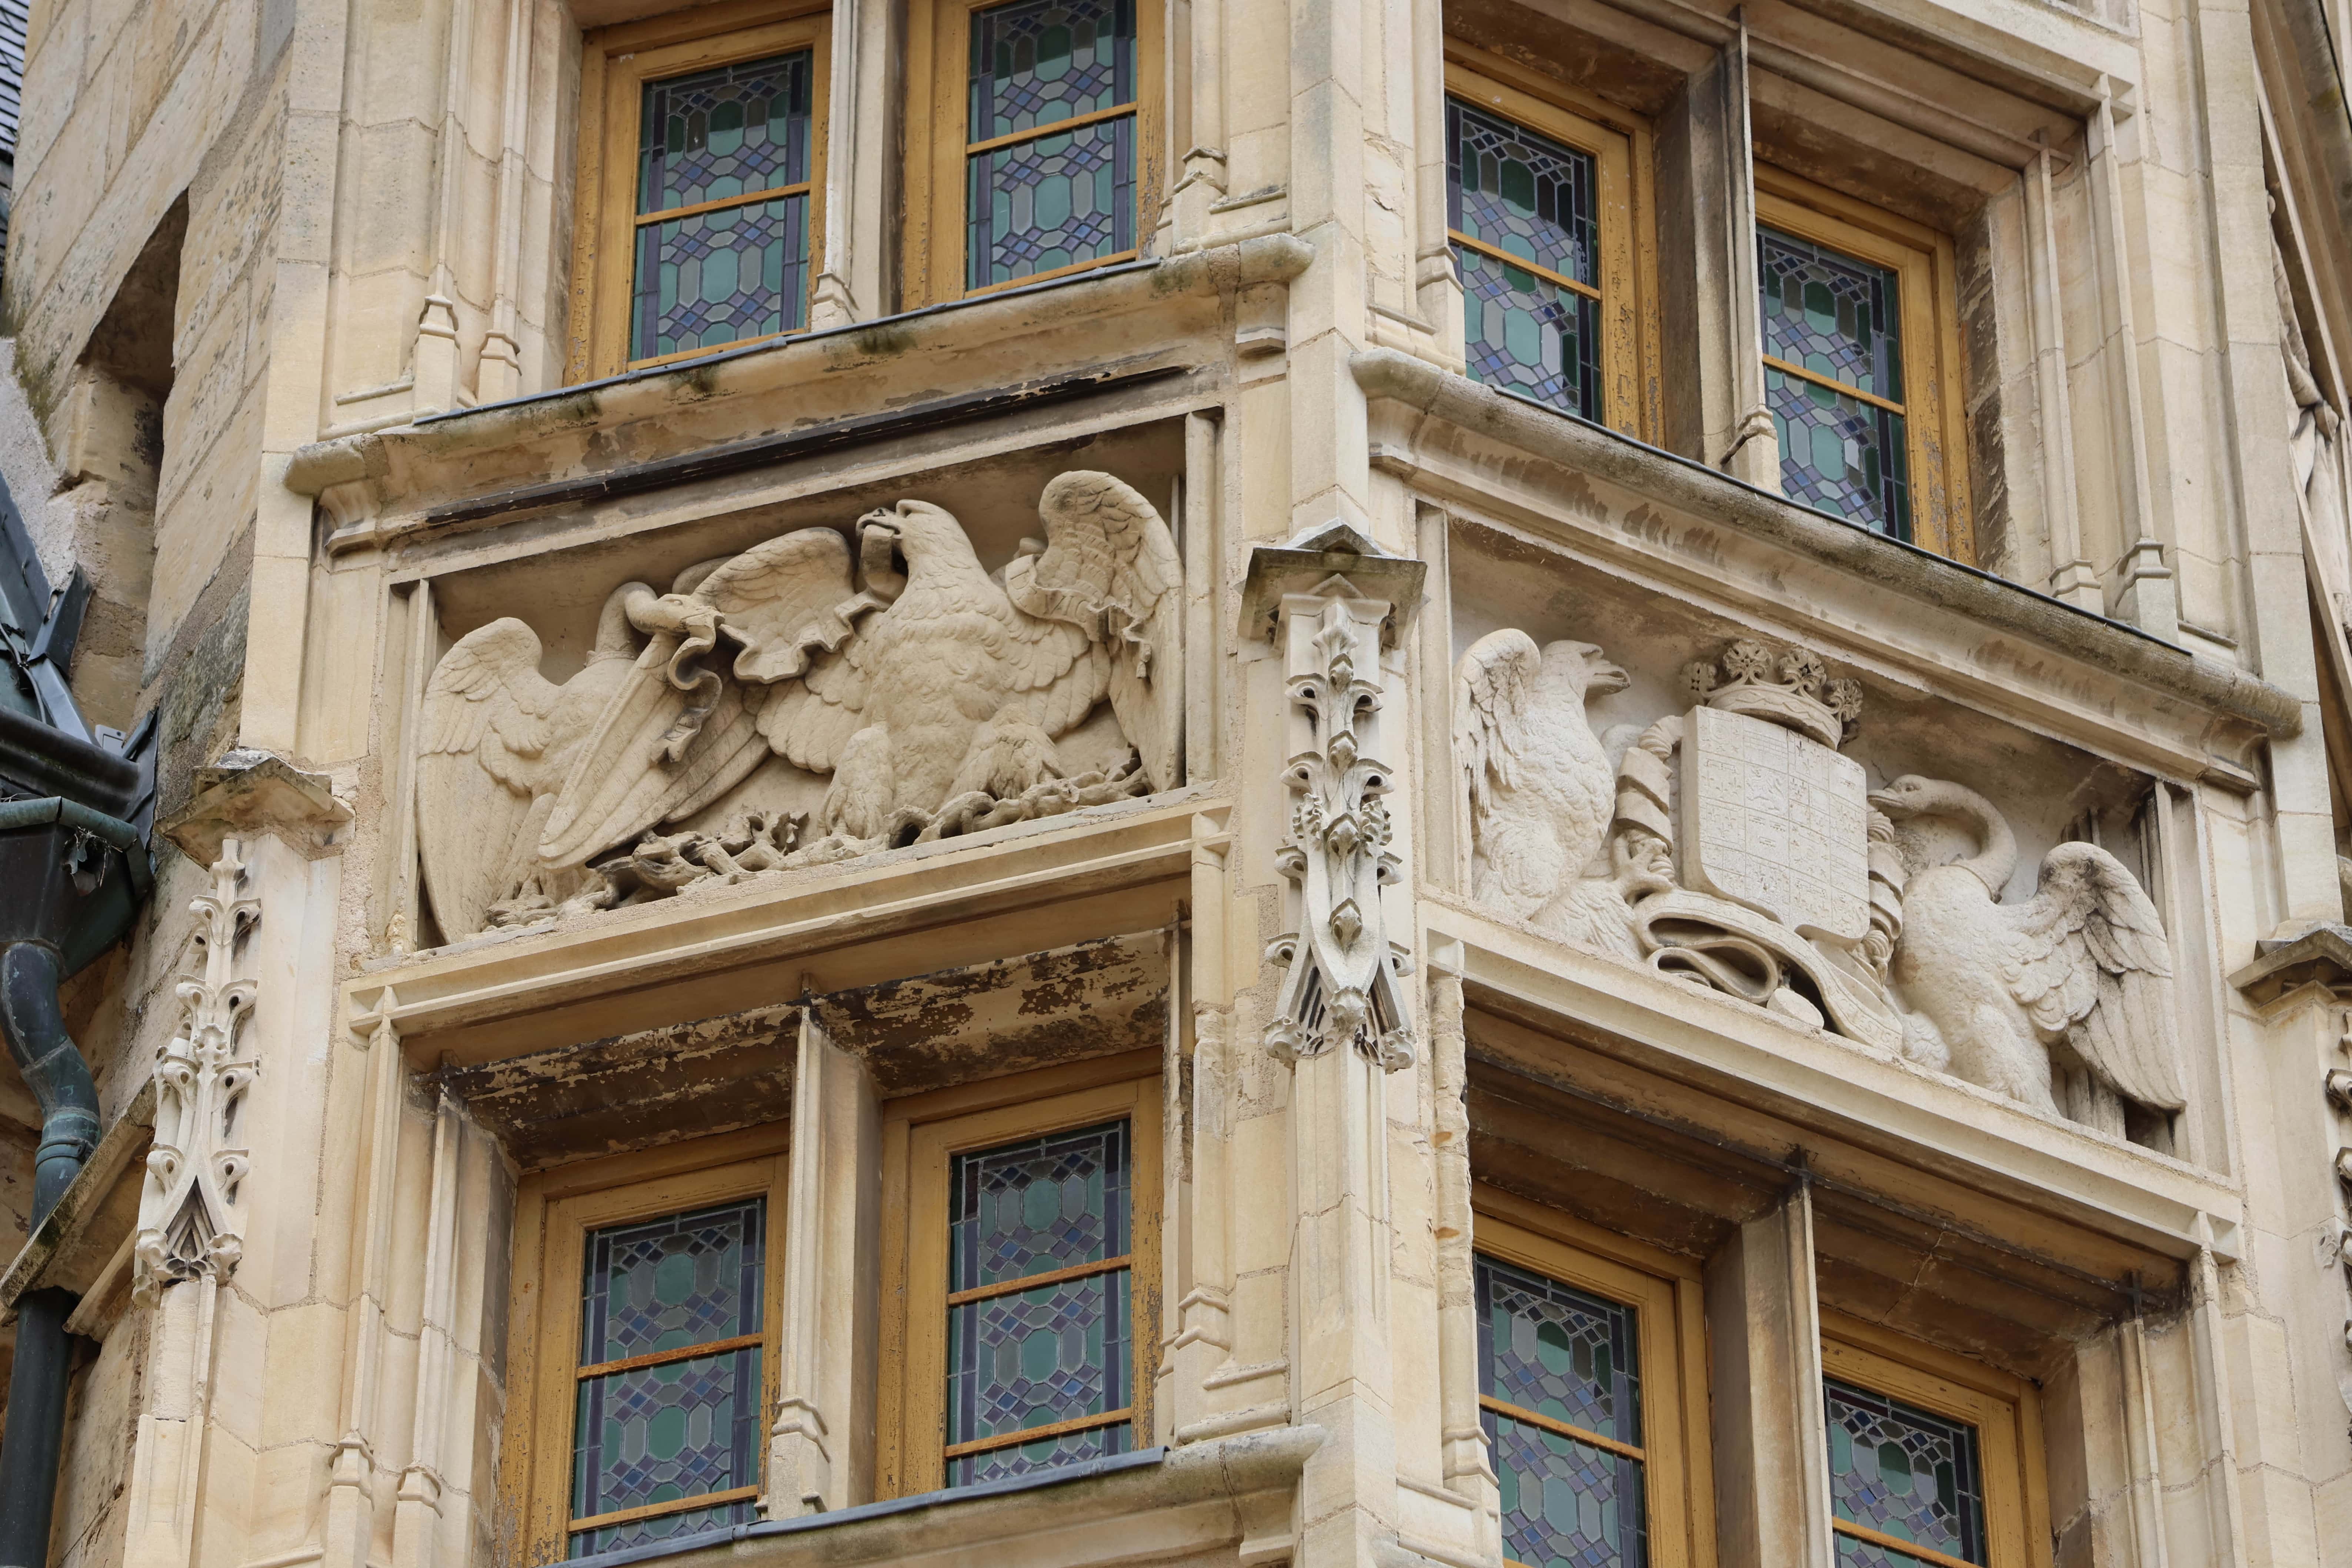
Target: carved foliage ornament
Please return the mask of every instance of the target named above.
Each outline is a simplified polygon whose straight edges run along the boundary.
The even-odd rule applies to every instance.
[[[149,1301],[166,1285],[207,1275],[218,1279],[235,1268],[242,1254],[240,1190],[251,1164],[239,1121],[240,1104],[258,1071],[259,1062],[242,1055],[241,1036],[255,997],[254,981],[235,977],[236,954],[246,934],[260,917],[259,903],[245,894],[246,874],[239,841],[228,839],[210,869],[212,888],[191,901],[197,961],[175,988],[184,1011],[182,1029],[157,1052],[155,1126],[142,1193],[138,1229],[133,1247],[133,1296]]]
[[[1801,1026],[1829,1030],[2120,1135],[2127,1103],[2161,1113],[2184,1104],[2171,1018],[2169,948],[2157,910],[2123,864],[2096,845],[2061,843],[2043,857],[2036,896],[2018,905],[2001,901],[2018,854],[2009,824],[1983,796],[1957,784],[1907,775],[1869,794],[1863,767],[1840,751],[1860,724],[1861,691],[1809,651],[1741,640],[1685,669],[1686,710],[1598,736],[1586,717],[1587,697],[1624,689],[1628,678],[1590,643],[1537,644],[1508,629],[1475,644],[1456,672],[1455,739],[1472,816],[1474,897],[1559,938],[1755,1004]],[[1974,853],[1938,848],[1959,837]]]
[[[916,500],[864,515],[851,531],[805,528],[680,573],[667,593],[627,583],[609,595],[587,666],[562,686],[541,677],[539,637],[519,618],[499,619],[461,638],[434,670],[424,706],[416,805],[425,886],[443,933],[663,896],[695,882],[842,858],[1165,789],[1176,783],[1181,695],[1181,564],[1166,523],[1140,493],[1108,473],[1076,471],[1048,482],[1038,503],[1045,534],[997,574],[984,571],[956,517]],[[1126,759],[1076,766],[1064,752],[1107,702]],[[746,792],[777,772],[813,784],[804,814]]]
[[[1380,889],[1402,879],[1386,805],[1392,773],[1378,754],[1382,687],[1379,637],[1388,605],[1358,598],[1344,579],[1333,579],[1318,595],[1288,595],[1281,610],[1294,746],[1284,777],[1292,797],[1289,833],[1276,865],[1297,888],[1298,927],[1271,945],[1268,956],[1287,967],[1265,1039],[1274,1055],[1292,1062],[1350,1045],[1390,1071],[1414,1060],[1413,1031],[1398,977],[1409,964],[1387,937]]]

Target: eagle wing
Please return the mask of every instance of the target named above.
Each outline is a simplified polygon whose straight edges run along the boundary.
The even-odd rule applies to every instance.
[[[1488,634],[1473,645],[1457,665],[1454,721],[1454,757],[1465,776],[1475,818],[1490,807],[1493,789],[1514,787],[1529,732],[1529,716],[1541,668],[1541,651],[1525,631],[1508,628]]]
[[[2054,847],[2042,863],[2037,895],[2016,911],[2014,948],[2002,973],[2013,995],[2045,1037],[2064,1039],[2095,1074],[2118,1095],[2151,1108],[2174,1110],[2185,1104],[2176,1041],[2168,942],[2157,910],[2127,869],[2112,855],[2091,843],[2071,842]]]
[[[1507,627],[1475,642],[1456,668],[1454,724],[1454,754],[1466,785],[1480,873],[1475,890],[1479,897],[1499,900],[1522,918],[1535,914],[1560,888],[1576,868],[1566,866],[1566,852],[1545,815],[1512,798],[1525,768],[1542,653],[1525,631]]]
[[[537,850],[552,866],[576,865],[659,824],[717,798],[754,771],[769,752],[761,721],[775,685],[790,691],[852,640],[859,616],[881,602],[856,591],[846,541],[835,530],[814,527],[777,537],[731,558],[703,578],[691,594],[664,601],[683,611],[684,629],[656,634],[605,706],[592,736],[571,767]],[[722,635],[739,646],[732,684],[706,664]]]
[[[517,618],[500,618],[465,636],[441,658],[429,681],[422,710],[416,797],[417,828],[425,887],[436,921],[450,939],[471,935],[484,925],[490,905],[509,894],[529,868],[533,843],[525,830],[536,797],[554,788],[548,758],[562,738],[554,733],[561,689],[539,673],[542,647],[531,628]]]
[[[1108,473],[1081,470],[1062,473],[1046,485],[1038,505],[1048,544],[1041,554],[1018,558],[1004,572],[1005,598],[1015,612],[1005,653],[1016,691],[1034,693],[1021,704],[1050,736],[1076,727],[1105,695],[1156,790],[1176,784],[1182,714],[1181,566],[1167,524],[1142,494]]]

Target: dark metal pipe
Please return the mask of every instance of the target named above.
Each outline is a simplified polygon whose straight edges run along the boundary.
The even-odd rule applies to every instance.
[[[16,1359],[8,1390],[5,1447],[0,1445],[0,1568],[42,1568],[47,1562],[54,1500],[61,1460],[70,1352],[66,1322],[79,1298],[62,1289],[47,1288],[26,1293],[17,1302]]]
[[[36,1155],[33,1226],[37,1231],[94,1150],[100,1131],[98,1103],[90,1068],[66,1028],[58,996],[62,965],[57,949],[38,941],[17,941],[0,948],[0,1034],[43,1111],[42,1138]],[[79,1299],[63,1289],[48,1288],[24,1294],[17,1302],[16,1344],[7,1399],[5,1441],[0,1441],[0,1568],[41,1568],[46,1563],[62,1443],[71,1350],[64,1324]]]
[[[62,967],[56,949],[37,942],[17,942],[0,949],[0,1027],[26,1083],[43,1110],[42,1139],[36,1158],[33,1223],[36,1226],[48,1215],[96,1146],[101,1126],[92,1073],[66,1027],[58,995]]]

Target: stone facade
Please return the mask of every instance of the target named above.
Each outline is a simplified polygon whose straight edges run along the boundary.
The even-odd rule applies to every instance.
[[[93,582],[75,689],[98,723],[158,715],[158,879],[132,937],[68,987],[107,1131],[66,1202],[29,1225],[37,1107],[0,1068],[0,1302],[56,1285],[81,1301],[49,1561],[62,1568],[528,1568],[564,1552],[574,1411],[579,1240],[628,1192],[759,1196],[771,1225],[754,1421],[720,1523],[624,1561],[1496,1567],[1590,1525],[1601,1561],[1738,1568],[1968,1562],[2013,1568],[2352,1565],[2352,481],[2344,431],[2352,340],[2352,17],[2315,3],[1141,0],[1130,250],[1012,289],[942,287],[961,178],[959,4],[45,0],[33,9],[5,274],[0,470],[53,571]],[[1134,1237],[1116,1258],[1138,1340],[1121,1454],[961,1489],[941,1436],[944,1165],[975,1139],[1050,1131],[1049,1104],[1128,1128]],[[595,173],[637,112],[611,83],[641,53],[791,20],[824,64],[803,331],[602,374],[614,218]],[[1847,399],[1909,453],[1908,543],[1801,503],[1754,230],[1803,210],[1900,275],[1907,392]],[[1549,287],[1597,342],[1591,420],[1504,388],[1467,276],[1515,267],[1449,203],[1448,99],[1593,129],[1598,271]],[[1505,1410],[1486,1258],[1640,1311],[1642,1424]],[[1972,1423],[1983,1502],[1967,1540],[1858,1533],[1848,1385]],[[1645,1478],[1601,1530],[1502,1447],[1536,1429]]]

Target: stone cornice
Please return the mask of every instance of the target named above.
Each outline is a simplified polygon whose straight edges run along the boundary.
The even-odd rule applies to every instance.
[[[2063,681],[2068,667],[2134,688],[2134,705],[2177,714],[2171,726],[2200,741],[2211,781],[2243,792],[2257,782],[2245,763],[2229,755],[2261,737],[2284,739],[2301,732],[2303,714],[2294,696],[2255,676],[1976,569],[1839,522],[1704,466],[1591,424],[1569,419],[1393,350],[1371,350],[1352,357],[1353,377],[1370,398],[1402,405],[1431,422],[1604,482],[1664,512],[1731,529],[1773,557],[1825,568],[1870,593],[1941,617],[1956,618],[2011,643],[2011,665],[2026,656]],[[1442,478],[1424,465],[1417,431],[1411,448],[1374,444],[1374,464],[1421,486]],[[1637,520],[1628,518],[1612,537],[1653,555],[1672,556],[1674,542],[1628,539]],[[2196,738],[2184,707],[2204,717],[2190,722],[2216,732]],[[1652,518],[1643,524],[1654,536],[1666,520]]]
[[[958,391],[1002,397],[1010,389],[1047,387],[1076,377],[1108,378],[1186,369],[1184,333],[1163,322],[1149,335],[1173,347],[1104,365],[1100,351],[1105,321],[1139,312],[1190,312],[1209,331],[1228,297],[1251,285],[1288,282],[1313,260],[1313,247],[1289,234],[1272,234],[1178,256],[766,343],[389,428],[308,444],[292,454],[283,480],[290,490],[317,498],[330,522],[324,547],[331,553],[482,526],[491,512],[579,503],[566,492],[536,500],[522,492],[563,484],[611,485],[616,476],[766,439],[789,443],[856,416],[903,417],[915,403],[952,403]],[[922,365],[935,394],[910,399],[900,366]],[[940,367],[967,367],[952,380]],[[772,462],[802,454],[780,449]]]

